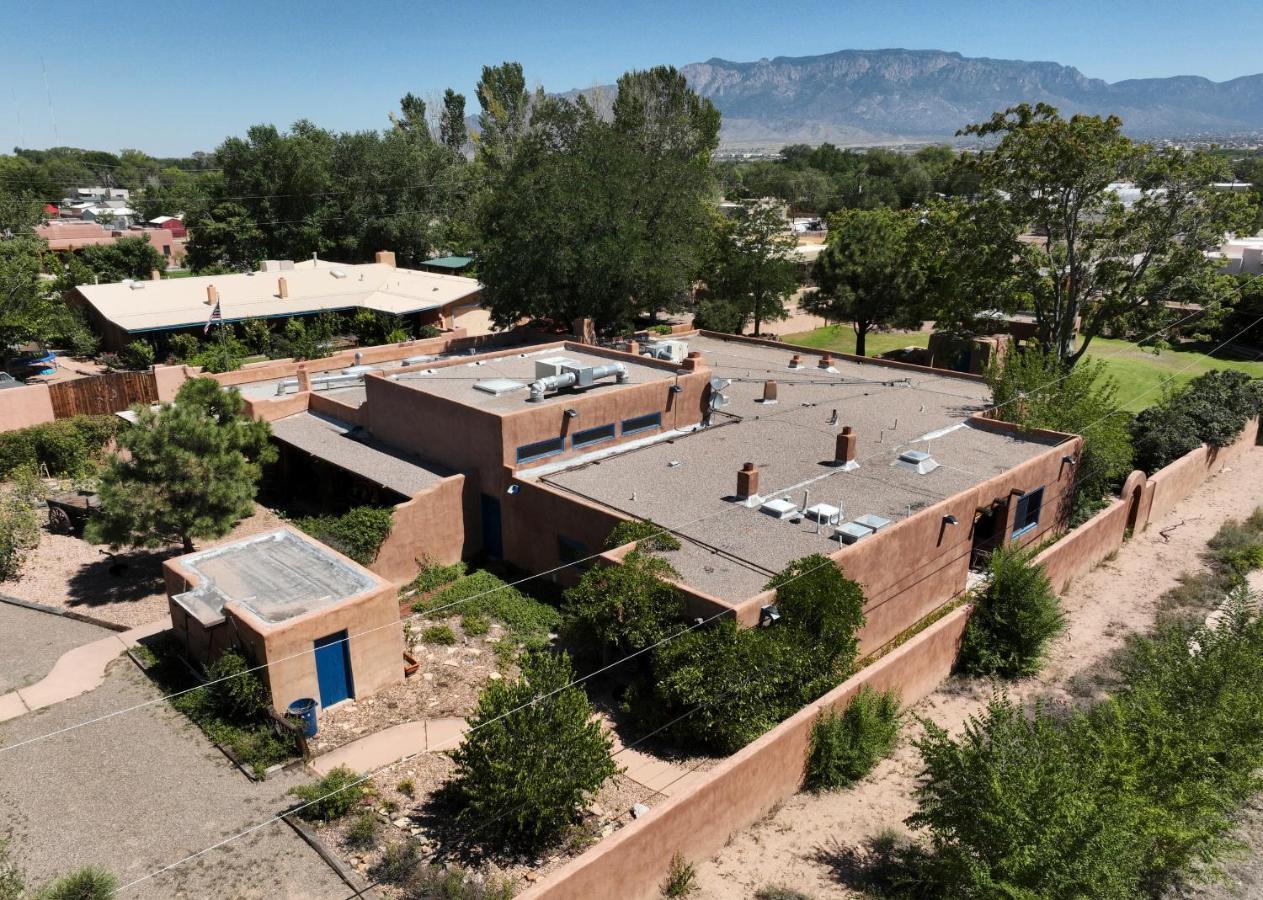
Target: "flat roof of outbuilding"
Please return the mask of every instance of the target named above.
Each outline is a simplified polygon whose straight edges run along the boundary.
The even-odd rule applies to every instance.
[[[786,365],[796,350],[703,337],[688,337],[689,350],[700,350],[716,376],[734,379],[722,392],[730,403],[714,415],[712,426],[543,476],[545,482],[634,517],[651,520],[684,536],[684,549],[668,555],[687,583],[722,600],[737,602],[761,591],[768,579],[795,558],[839,549],[832,527],[818,527],[811,519],[794,524],[733,502],[738,471],[745,462],[755,462],[760,472],[760,495],[766,500],[785,497],[797,505],[823,503],[841,507],[843,522],[871,513],[895,521],[983,482],[1047,451],[1057,440],[1035,437],[1015,437],[965,421],[986,407],[989,390],[980,382],[914,370],[834,359],[835,373],[817,369],[815,356],[802,355],[808,367],[791,371]],[[857,435],[859,467],[850,472],[832,465],[837,435],[849,424]],[[904,450],[929,451],[940,466],[925,476],[893,464]],[[778,403],[761,404],[764,380],[778,381]]]

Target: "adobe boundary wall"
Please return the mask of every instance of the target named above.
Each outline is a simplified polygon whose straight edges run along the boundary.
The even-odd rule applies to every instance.
[[[667,800],[517,896],[526,900],[584,900],[599,896],[613,896],[625,900],[658,897],[673,856],[677,851],[687,860],[704,860],[724,846],[732,834],[746,827],[801,788],[812,726],[820,711],[843,709],[863,684],[880,691],[898,688],[905,705],[912,705],[936,688],[951,672],[971,607],[965,606],[955,610],[704,774],[692,789]]]
[[[47,384],[33,384],[0,390],[0,433],[15,430],[53,421],[55,418],[50,389]]]
[[[1056,592],[1062,593],[1072,580],[1093,569],[1122,546],[1129,531],[1136,532],[1164,516],[1209,478],[1250,450],[1260,440],[1259,419],[1250,420],[1234,442],[1220,449],[1205,445],[1186,454],[1148,477],[1140,470],[1133,471],[1125,482],[1118,499],[1037,555],[1033,560],[1043,566]]]

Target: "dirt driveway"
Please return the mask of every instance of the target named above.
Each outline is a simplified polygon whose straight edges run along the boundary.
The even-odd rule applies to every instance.
[[[286,792],[301,779],[278,775],[261,784],[250,783],[181,716],[162,703],[0,754],[0,836],[11,836],[11,857],[25,872],[32,888],[74,868],[95,863],[116,873],[123,885],[269,818],[287,805]],[[118,895],[132,900],[276,898],[340,900],[353,893],[285,823],[276,823]],[[152,699],[158,692],[126,658],[112,664],[104,685],[87,694],[0,725],[0,747]],[[0,657],[4,657],[9,635],[0,631]]]
[[[1123,547],[1115,558],[1073,582],[1063,599],[1069,627],[1056,642],[1043,675],[1014,685],[1009,692],[1024,701],[1037,696],[1065,696],[1084,690],[1083,674],[1119,647],[1127,633],[1148,629],[1155,617],[1158,597],[1175,585],[1177,574],[1200,567],[1200,551],[1225,519],[1242,518],[1263,503],[1263,448],[1256,448],[1204,484],[1162,521],[1157,521]],[[909,739],[920,729],[908,728],[900,748],[854,789],[821,796],[798,794],[767,818],[737,834],[719,854],[698,866],[699,897],[746,900],[761,886],[775,884],[796,889],[816,898],[856,896],[834,875],[840,849],[854,846],[885,828],[903,829],[903,819],[915,809],[911,794],[921,765]],[[969,716],[981,711],[990,695],[990,686],[982,680],[954,678],[913,708],[914,714],[957,732]],[[1258,859],[1254,867],[1234,866],[1232,871],[1242,884],[1260,878]],[[1263,829],[1263,815],[1253,819]]]

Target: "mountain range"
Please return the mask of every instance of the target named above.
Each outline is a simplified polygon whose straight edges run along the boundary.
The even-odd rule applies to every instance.
[[[711,99],[723,115],[722,146],[735,149],[830,141],[844,146],[949,140],[962,125],[987,119],[994,112],[1020,102],[1047,101],[1063,113],[1119,114],[1128,133],[1144,138],[1263,133],[1263,73],[1217,83],[1198,76],[1134,79],[1111,83],[1086,77],[1075,68],[1054,63],[965,57],[958,53],[935,50],[845,50],[818,56],[769,58],[754,62],[736,62],[715,58],[680,68],[696,92]]]

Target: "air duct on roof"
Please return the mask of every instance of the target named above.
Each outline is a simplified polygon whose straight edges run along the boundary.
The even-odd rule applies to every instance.
[[[927,452],[915,450],[904,450],[892,465],[915,472],[921,475],[926,475],[940,466]]]
[[[529,385],[530,393],[528,402],[538,402],[543,400],[546,394],[568,387],[588,387],[593,385],[597,380],[613,376],[619,384],[625,383],[628,377],[627,369],[621,362],[596,367],[579,364],[573,364],[568,361],[561,366],[561,373],[538,378]]]

